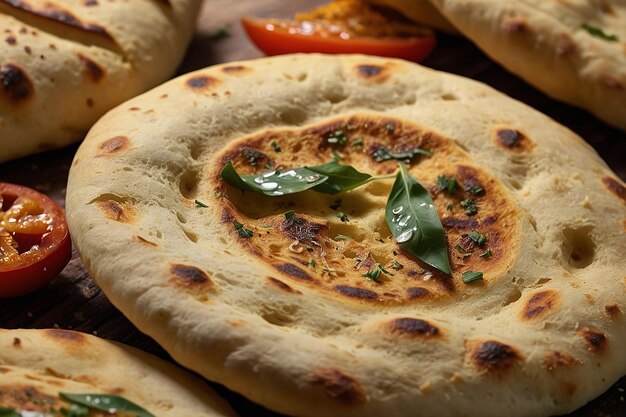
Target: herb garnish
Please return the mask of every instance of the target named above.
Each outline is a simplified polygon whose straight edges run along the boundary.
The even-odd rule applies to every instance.
[[[350,221],[348,215],[342,212],[338,212],[335,216],[341,220],[341,222],[348,222]]]
[[[295,215],[295,211],[293,210],[291,210],[284,213],[284,215],[286,220],[290,220],[294,219]]]
[[[364,146],[364,142],[363,142],[362,138],[358,137],[359,138],[355,138],[351,145],[356,148],[357,147],[362,147]]]
[[[476,231],[472,231],[468,233],[468,237],[473,241],[475,242],[477,246],[481,247],[485,244],[487,240],[486,236]]]
[[[232,220],[232,223],[235,228],[241,237],[246,238],[251,238],[253,235],[253,231],[249,229],[248,229],[241,223],[236,220]]]
[[[331,152],[333,162],[337,162],[343,159],[345,157],[341,153],[335,150],[333,150],[332,153]]]
[[[483,272],[470,271],[467,271],[463,272],[462,277],[464,283],[470,283],[474,281],[481,280],[483,280]]]
[[[586,23],[582,23],[581,26],[586,31],[593,36],[597,37],[610,42],[614,42],[619,41],[619,38],[615,35],[608,35],[601,29],[597,27],[592,26]]]
[[[472,186],[467,190],[470,194],[474,195],[478,195],[484,192],[484,190],[482,187],[476,186]]]
[[[404,265],[398,262],[397,260],[393,260],[390,266],[390,268],[394,269],[395,270],[400,270],[404,268]]]
[[[226,38],[231,36],[230,31],[230,25],[229,25],[218,28],[213,34],[210,35],[209,39],[212,40],[218,40]]]
[[[451,202],[450,205],[449,203],[446,207],[446,210],[449,211],[453,210],[454,206]]]
[[[195,201],[196,207],[203,208],[208,208],[209,206],[205,203],[197,199]]]
[[[388,147],[384,146],[379,146],[373,151],[371,155],[373,159],[377,162],[381,162],[389,160],[395,160],[409,162],[417,155],[423,155],[432,156],[433,152],[419,148],[413,148],[405,151],[397,152],[392,152]]]
[[[476,203],[474,199],[465,199],[460,202],[460,206],[464,208],[467,215],[475,215],[477,212],[477,208]]]
[[[492,252],[491,249],[487,249],[487,250],[479,254],[479,257],[484,258],[482,259],[488,258],[492,256]]]
[[[388,271],[383,267],[379,264],[377,264],[371,268],[364,274],[362,276],[372,280],[376,282],[380,282],[380,277],[382,273],[392,276],[394,275]]]
[[[75,404],[97,410],[104,411],[105,413],[118,412],[125,412],[136,417],[153,417],[155,416],[141,407],[134,403],[121,397],[115,395],[93,394],[74,394],[61,392],[59,394],[61,398]]]
[[[21,417],[21,414],[17,413],[15,410],[3,407],[0,407],[0,417]]]
[[[395,124],[391,123],[388,123],[385,128],[386,128],[387,131],[391,133],[394,132],[396,128]]]
[[[314,268],[316,265],[316,263],[314,259],[310,259],[309,264],[310,267]]]
[[[250,165],[255,166],[257,165],[257,162],[261,160],[266,158],[267,156],[261,152],[253,148],[243,148],[242,153],[242,154],[246,159]]]
[[[334,132],[328,137],[327,142],[332,145],[335,145],[342,146],[346,144],[347,138],[345,134],[342,130],[339,130]]]
[[[455,177],[448,177],[444,175],[439,175],[437,178],[437,187],[439,191],[445,191],[451,194],[455,193],[457,188],[457,181]]]
[[[283,150],[281,148],[276,141],[272,141],[271,144],[271,146],[275,152],[279,153]]]
[[[305,167],[309,170],[317,173],[328,178],[325,182],[315,187],[315,191],[330,194],[335,194],[341,192],[350,190],[365,184],[373,180],[390,178],[385,176],[374,176],[360,172],[351,166],[340,164],[336,162],[330,162],[319,166]]]
[[[400,168],[386,206],[386,217],[387,223],[397,241],[403,249],[447,275],[451,275],[451,269],[448,256],[444,230],[431,197],[427,190],[410,175],[404,164],[399,164]]]

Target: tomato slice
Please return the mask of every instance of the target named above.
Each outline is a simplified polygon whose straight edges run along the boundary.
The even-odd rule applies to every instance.
[[[59,274],[71,259],[71,242],[63,211],[52,199],[34,190],[18,185],[0,182],[0,298],[16,297],[33,291],[43,286]]]
[[[303,22],[273,19],[262,19],[250,17],[243,17],[241,21],[246,32],[254,44],[269,56],[293,53],[309,53],[350,54],[355,53],[403,59],[415,62],[419,62],[429,56],[436,44],[436,39],[434,33],[428,30],[423,30],[421,35],[404,37],[385,37],[381,38],[349,35],[342,31],[325,30],[319,26],[319,22]]]

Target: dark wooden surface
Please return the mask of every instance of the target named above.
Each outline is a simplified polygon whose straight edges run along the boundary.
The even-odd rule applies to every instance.
[[[168,355],[152,340],[137,330],[120,312],[115,309],[89,277],[80,260],[75,256],[61,275],[40,291],[15,300],[0,300],[0,328],[43,328],[58,327],[91,333],[137,347],[167,359]],[[609,127],[582,110],[556,102],[509,73],[493,62],[466,40],[454,37],[440,37],[438,49],[424,64],[433,68],[462,75],[482,81],[538,109],[579,134],[589,142],[621,178],[626,180],[626,133]],[[261,16],[288,16],[299,10],[303,10],[321,2],[306,0],[205,0],[197,31],[187,56],[179,72],[183,73],[217,63],[263,56],[245,38],[237,21],[240,16],[246,14]],[[0,181],[12,182],[32,187],[50,195],[63,205],[68,171],[77,146],[0,164]],[[568,417],[626,417],[626,376],[598,398]],[[278,417],[272,413],[217,384],[212,385],[225,396],[242,417]],[[217,40],[215,34],[222,28],[227,28],[229,36]]]

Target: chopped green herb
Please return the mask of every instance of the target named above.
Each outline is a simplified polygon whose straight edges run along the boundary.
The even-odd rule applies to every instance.
[[[451,194],[456,192],[457,188],[457,181],[455,177],[448,177],[444,175],[439,175],[437,178],[437,186],[438,190],[447,192]]]
[[[446,208],[448,210],[446,211],[450,211],[453,210],[454,206],[451,202],[450,204],[448,204]]]
[[[395,270],[400,270],[404,268],[404,265],[400,263],[396,260],[393,260],[391,263],[390,267]]]
[[[346,235],[339,234],[335,236],[335,240],[349,240],[353,239],[351,237]]]
[[[395,131],[396,127],[395,124],[391,123],[390,123],[386,125],[386,130],[391,133]]]
[[[473,241],[480,247],[484,246],[487,240],[486,236],[476,231],[472,231],[468,233],[469,238]]]
[[[394,275],[391,273],[379,264],[377,264],[371,268],[364,274],[362,276],[372,280],[376,282],[380,282],[380,277],[382,273],[392,276]]]
[[[342,212],[338,212],[335,216],[341,220],[341,222],[348,222],[350,221],[347,214],[346,214]]]
[[[211,40],[220,40],[231,36],[230,31],[230,26],[224,26],[219,28],[209,36],[210,41]]]
[[[284,213],[284,215],[286,220],[290,220],[294,219],[295,215],[295,211],[293,210],[291,210]]]
[[[242,154],[246,159],[250,165],[255,166],[256,166],[259,161],[264,159],[268,157],[267,156],[261,152],[257,150],[252,148],[247,147],[242,149]]]
[[[327,142],[332,145],[335,145],[342,146],[346,144],[347,138],[345,134],[342,130],[339,130],[334,132],[328,137]]]
[[[463,272],[462,277],[464,283],[470,283],[474,281],[481,280],[483,280],[483,272],[470,271],[467,271]]]
[[[485,190],[481,187],[477,186],[472,186],[467,190],[469,194],[475,195],[479,195],[483,193],[484,191]]]
[[[476,203],[474,199],[465,199],[460,202],[461,208],[462,206],[465,210],[466,214],[471,216],[477,213],[477,208]]]
[[[314,259],[310,259],[309,264],[310,267],[314,268],[316,265],[316,261]]]
[[[337,199],[329,206],[332,210],[336,210],[341,207],[342,200],[341,199]]]
[[[619,41],[619,38],[615,35],[610,35],[606,34],[603,30],[597,27],[592,26],[586,23],[582,23],[581,26],[586,31],[593,36],[597,37],[610,42],[614,42]]]
[[[458,252],[462,254],[466,254],[468,252],[459,244],[455,244],[455,248]]]
[[[352,143],[352,147],[361,147],[361,149],[364,145],[364,143],[362,139],[363,138],[358,137],[357,139],[356,137]]]
[[[204,208],[208,208],[209,206],[205,203],[201,201],[196,199],[195,201],[196,207]]]
[[[232,223],[235,228],[241,237],[247,238],[251,238],[253,235],[253,231],[249,229],[248,229],[241,223],[236,220],[233,220]]]
[[[343,159],[345,157],[341,153],[334,150],[332,152],[332,158],[334,162],[337,162]]]
[[[488,249],[485,251],[478,255],[484,259],[492,256],[492,252],[491,249]]]
[[[61,398],[74,404],[109,413],[113,410],[134,416],[135,417],[153,417],[155,416],[136,404],[119,396],[114,395],[94,394],[75,394],[60,392],[59,394]]]
[[[21,417],[21,414],[16,412],[15,410],[3,407],[0,407],[0,417]]]
[[[396,152],[392,152],[388,147],[384,146],[379,146],[373,151],[371,155],[373,159],[377,162],[381,162],[389,160],[408,161],[412,160],[415,156],[419,155],[423,155],[432,156],[432,152],[418,148],[409,149],[405,151]]]
[[[306,245],[306,249],[308,252],[312,252],[314,250],[312,246],[308,245]]]
[[[281,147],[280,147],[276,141],[272,141],[271,143],[271,147],[272,147],[274,151],[278,153],[282,151]]]

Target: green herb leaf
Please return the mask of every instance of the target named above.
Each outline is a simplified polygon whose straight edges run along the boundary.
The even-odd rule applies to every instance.
[[[395,124],[391,123],[390,123],[386,125],[386,130],[391,133],[395,131],[396,127]]]
[[[295,216],[295,211],[293,210],[291,210],[284,213],[284,215],[286,220],[290,220],[294,218]]]
[[[364,274],[362,276],[372,280],[376,282],[380,282],[380,277],[382,273],[392,276],[394,275],[391,273],[379,264],[377,264],[371,268]]]
[[[470,283],[474,281],[481,280],[483,280],[483,272],[470,271],[466,271],[462,273],[462,278],[465,284],[466,283]]]
[[[16,411],[15,410],[3,407],[0,407],[0,417],[21,417],[21,414]]]
[[[314,268],[316,265],[316,261],[314,259],[310,259],[309,264],[310,267]]]
[[[376,162],[381,162],[389,160],[407,161],[411,161],[415,156],[419,155],[423,155],[432,156],[432,152],[419,148],[415,148],[400,152],[392,152],[388,147],[384,146],[380,146],[372,152],[372,156]]]
[[[619,41],[619,38],[615,35],[608,35],[601,29],[597,27],[592,26],[586,23],[582,23],[581,26],[586,31],[593,36],[597,37],[610,42],[614,42]]]
[[[483,193],[484,191],[485,190],[481,187],[477,186],[472,186],[467,190],[470,194],[475,195],[479,195]]]
[[[341,222],[348,222],[350,221],[347,214],[346,214],[342,212],[338,212],[335,216],[341,220]]]
[[[456,192],[457,186],[457,181],[455,177],[447,177],[443,175],[439,175],[437,178],[437,186],[438,190],[442,191],[446,191],[451,194]]]
[[[487,240],[486,236],[476,231],[472,231],[468,233],[469,238],[473,241],[480,247],[484,246]]]
[[[358,171],[350,165],[345,165],[334,162],[330,162],[325,164],[305,168],[328,178],[325,182],[315,186],[315,191],[330,194],[334,194],[350,190],[360,186],[370,181],[375,177]]]
[[[275,152],[279,153],[283,150],[281,148],[276,141],[272,141],[271,144],[271,146]]]
[[[345,235],[340,234],[336,235],[334,239],[337,240],[349,240],[353,239],[351,237],[346,235]]]
[[[459,244],[455,244],[455,248],[457,251],[458,252],[462,254],[466,254],[468,252]]]
[[[397,175],[386,206],[386,217],[387,223],[397,241],[404,250],[414,255],[419,259],[446,274],[451,275],[451,269],[447,251],[444,230],[431,197],[427,190],[411,176],[404,164],[400,164],[400,171]]]
[[[479,253],[479,257],[484,258],[482,259],[488,258],[492,256],[492,252],[491,249],[488,249],[480,254]]]
[[[454,206],[453,204],[448,204],[446,208],[447,211],[449,211],[453,210]]]
[[[393,260],[390,266],[392,269],[396,270],[400,270],[404,268],[404,265],[400,263],[397,260]]]
[[[199,200],[196,199],[195,201],[196,207],[204,208],[208,208],[209,206],[203,202]]]
[[[89,408],[82,405],[76,404],[71,404],[70,408],[69,409],[63,408],[59,411],[65,417],[84,417],[89,415],[90,410]]]
[[[364,145],[364,143],[362,139],[363,138],[357,137],[359,138],[355,138],[351,145],[352,145],[352,147],[358,148],[360,147],[361,149]]]
[[[108,413],[112,413],[118,411],[126,412],[132,414],[136,417],[155,417],[155,416],[136,404],[128,400],[116,395],[93,394],[77,394],[60,392],[60,397],[74,404],[82,405],[91,409],[99,410]]]
[[[460,202],[460,206],[464,208],[467,215],[475,215],[477,212],[477,207],[474,199],[465,199]]]
[[[231,36],[230,31],[230,25],[229,25],[218,28],[214,33],[212,33],[209,37],[210,40],[218,40],[226,38]]]
[[[234,187],[243,191],[250,191],[269,196],[279,196],[301,192],[314,187],[326,181],[328,177],[305,168],[291,169],[283,172],[277,171],[271,171],[256,175],[239,175],[230,160],[224,167],[220,175],[227,183]]]
[[[241,237],[247,238],[251,238],[253,235],[253,231],[249,229],[248,229],[241,223],[236,220],[233,220],[232,223],[235,228]]]
[[[347,138],[344,132],[340,130],[339,130],[332,133],[331,133],[327,140],[328,143],[332,145],[337,145],[342,146],[346,144]]]

